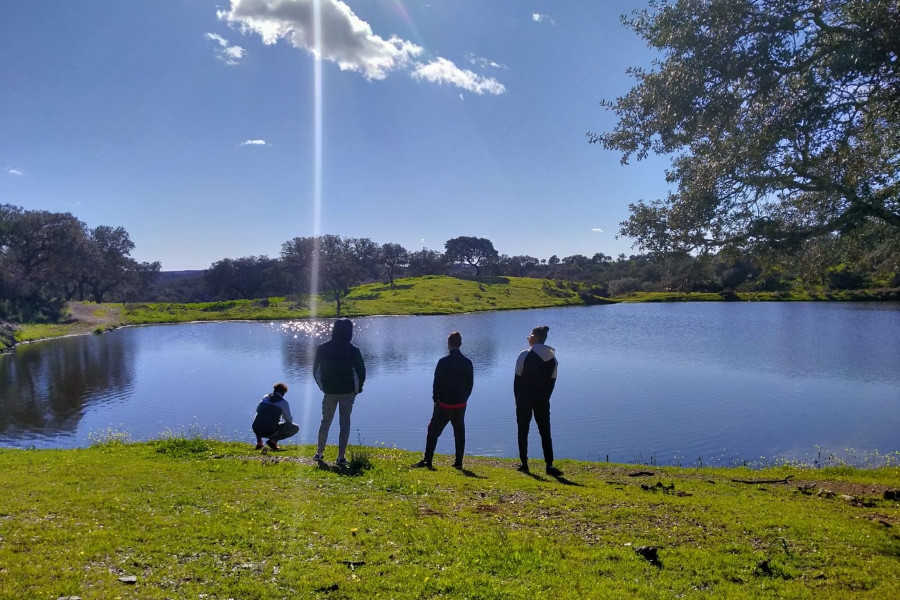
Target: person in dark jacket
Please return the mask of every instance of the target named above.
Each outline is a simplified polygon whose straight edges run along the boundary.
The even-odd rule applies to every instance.
[[[432,468],[432,461],[438,439],[448,422],[452,424],[455,442],[455,461],[452,467],[462,470],[465,441],[465,427],[464,420],[467,401],[473,388],[474,375],[472,362],[460,352],[460,348],[462,344],[460,332],[452,332],[448,338],[448,346],[449,354],[439,360],[435,369],[433,384],[433,415],[428,426],[424,459],[413,466]]]
[[[299,426],[294,423],[288,402],[283,398],[289,388],[283,383],[278,383],[274,385],[273,392],[263,397],[256,410],[256,415],[252,424],[252,428],[257,438],[256,445],[256,450],[263,449],[262,437],[268,438],[266,443],[273,450],[278,451],[283,449],[278,445],[278,441],[291,437],[299,431]]]
[[[366,376],[365,366],[360,350],[351,343],[353,332],[353,323],[348,319],[340,319],[334,322],[331,340],[320,345],[316,351],[313,367],[314,378],[318,386],[324,393],[322,405],[322,419],[318,433],[317,448],[314,460],[319,461],[323,460],[328,434],[336,410],[339,410],[339,431],[337,465],[342,466],[348,464],[345,455],[350,433],[350,419],[354,401],[357,394],[361,393]]]
[[[517,470],[529,473],[527,445],[530,423],[533,415],[540,434],[547,474],[558,477],[563,473],[553,466],[553,453],[550,422],[550,398],[555,386],[558,366],[554,348],[545,344],[549,327],[541,326],[534,328],[528,338],[530,348],[520,353],[515,366],[514,390],[518,433],[518,444],[521,463]]]

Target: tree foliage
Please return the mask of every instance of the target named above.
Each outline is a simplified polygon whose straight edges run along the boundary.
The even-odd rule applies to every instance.
[[[480,276],[480,268],[485,264],[498,260],[499,256],[490,239],[466,236],[462,236],[445,241],[445,255],[447,260],[451,262],[464,262],[476,268],[476,276]]]
[[[666,177],[675,190],[665,198],[631,204],[629,219],[622,224],[621,233],[635,238],[640,246],[654,252],[691,251],[701,248],[749,248],[766,243],[792,248],[808,238],[849,232],[872,223],[888,226],[896,237],[900,224],[900,4],[895,0],[673,0],[653,3],[650,9],[636,12],[622,21],[662,54],[651,70],[630,69],[638,83],[624,96],[604,104],[618,116],[618,124],[610,133],[588,133],[589,140],[622,153],[622,163],[654,153],[672,156],[672,167]]]
[[[409,260],[409,253],[402,245],[394,243],[386,243],[381,246],[379,254],[379,262],[384,269],[389,280],[390,286],[394,287],[394,278],[398,269],[408,264]]]
[[[134,246],[123,227],[99,226],[92,229],[70,214],[36,210],[26,210],[10,205],[0,205],[0,319],[20,321],[58,320],[66,301],[76,296],[83,300],[87,296],[100,303],[112,292],[123,298],[130,292],[145,286],[160,269],[159,263],[138,263],[129,255]]]

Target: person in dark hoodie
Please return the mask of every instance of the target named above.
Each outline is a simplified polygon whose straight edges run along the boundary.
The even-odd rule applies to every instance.
[[[339,411],[339,430],[337,465],[342,466],[348,464],[345,455],[350,433],[350,419],[354,401],[357,394],[361,393],[366,376],[365,366],[360,350],[352,344],[353,324],[349,319],[340,319],[334,322],[331,340],[320,345],[316,351],[313,367],[313,375],[318,386],[324,393],[322,404],[322,419],[318,433],[317,448],[314,460],[319,461],[323,460],[328,434],[336,410]]]
[[[448,338],[448,354],[439,360],[435,369],[433,383],[433,414],[427,430],[426,445],[424,458],[413,466],[432,468],[432,461],[438,439],[448,423],[452,424],[455,442],[455,461],[452,467],[462,470],[465,441],[465,425],[464,420],[467,401],[473,388],[474,379],[472,362],[460,352],[462,341],[460,332],[452,332]]]
[[[263,449],[262,437],[268,438],[266,444],[273,450],[278,451],[283,449],[278,445],[278,441],[291,437],[299,431],[299,427],[293,421],[288,402],[283,398],[289,388],[283,383],[278,383],[274,385],[273,392],[263,397],[256,410],[256,415],[252,424],[252,428],[257,438],[256,445],[256,450]]]
[[[520,353],[515,366],[514,392],[516,407],[519,452],[521,463],[517,470],[529,473],[527,445],[530,423],[533,416],[540,433],[547,475],[559,476],[563,473],[553,466],[553,453],[550,422],[550,398],[555,386],[558,365],[554,348],[545,344],[549,327],[541,326],[534,328],[527,338],[530,348]]]

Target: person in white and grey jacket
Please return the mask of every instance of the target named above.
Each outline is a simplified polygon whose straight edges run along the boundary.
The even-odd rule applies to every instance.
[[[548,325],[534,328],[527,338],[530,348],[520,353],[516,363],[514,385],[520,461],[519,471],[528,473],[528,437],[531,420],[533,416],[541,438],[546,473],[553,476],[559,476],[563,473],[553,465],[553,453],[550,420],[550,398],[555,387],[558,363],[554,348],[545,344],[549,329]]]
[[[256,449],[263,449],[262,438],[265,437],[269,438],[266,443],[273,450],[278,451],[283,449],[278,445],[278,441],[288,438],[299,432],[299,426],[294,423],[288,402],[283,398],[288,390],[287,385],[283,383],[276,383],[273,388],[273,392],[263,397],[256,410],[256,416],[252,424],[252,428],[257,438]]]

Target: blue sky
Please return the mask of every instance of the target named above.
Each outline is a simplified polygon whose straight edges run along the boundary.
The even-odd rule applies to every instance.
[[[445,240],[462,235],[488,237],[500,253],[538,257],[632,253],[631,240],[615,237],[630,202],[664,196],[664,161],[657,158],[621,167],[618,155],[586,142],[585,132],[609,130],[615,121],[597,102],[624,94],[632,85],[627,66],[649,66],[653,56],[636,35],[621,25],[619,15],[647,5],[641,0],[530,1],[518,0],[319,0],[128,0],[31,0],[0,5],[0,203],[73,214],[89,225],[124,226],[137,246],[131,255],[142,261],[160,260],[163,270],[202,269],[219,259],[258,255],[278,256],[281,244],[294,237],[329,233],[442,251]]]

